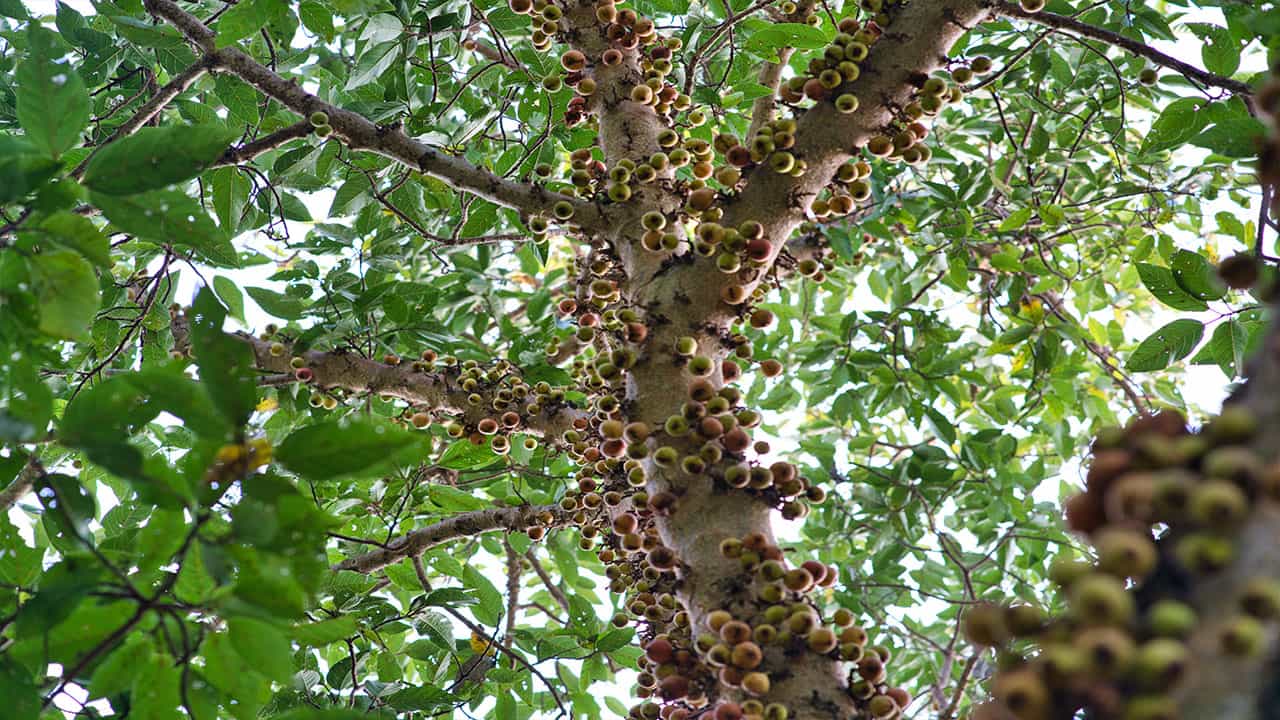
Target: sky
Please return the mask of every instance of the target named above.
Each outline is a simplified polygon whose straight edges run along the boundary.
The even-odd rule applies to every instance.
[[[1181,372],[1182,392],[1191,406],[1206,412],[1216,411],[1226,394],[1227,380],[1215,366],[1188,366]],[[251,285],[283,290],[283,283],[272,283],[268,278],[276,270],[273,264],[222,273],[243,287]],[[1199,65],[1200,42],[1189,35],[1173,43],[1156,43],[1160,50]],[[1126,330],[1140,337],[1160,326],[1187,313],[1165,308],[1155,313],[1144,328],[1132,321]],[[332,197],[332,191],[325,191],[302,198],[315,218],[324,219]],[[611,695],[630,705],[629,689],[631,680],[629,675],[601,689],[597,695]],[[249,331],[257,329],[274,320],[249,300],[245,304]],[[799,522],[786,522],[778,515],[775,519],[775,529],[783,542],[799,538]],[[1051,502],[1058,500],[1059,486],[1058,478],[1050,478],[1035,493],[1036,499]],[[197,288],[193,273],[185,272],[179,288],[178,301],[188,303]],[[1221,15],[1215,8],[1195,9],[1186,21],[1222,23]],[[24,0],[24,4],[35,14],[53,14],[55,0]],[[1061,477],[1078,484],[1083,469],[1077,460],[1064,466]],[[864,289],[865,297],[850,298],[859,308],[874,308],[883,304]],[[91,0],[66,0],[67,4],[84,14],[92,14],[94,10]],[[1262,57],[1246,57],[1242,72],[1264,69]],[[309,224],[290,221],[288,225],[291,237],[303,237]],[[267,244],[264,238],[241,237],[238,241],[265,251]],[[23,512],[14,507],[9,515],[21,527],[29,527],[29,520]],[[1189,236],[1179,237],[1175,232],[1175,239],[1182,247],[1195,248],[1201,239]],[[117,501],[105,488],[99,499],[103,512]],[[936,612],[926,603],[914,612]],[[1204,214],[1211,217],[1217,209],[1207,208]],[[466,635],[465,630],[458,626],[458,636]],[[1206,320],[1214,315],[1206,312]],[[68,702],[66,710],[75,706]],[[786,418],[779,418],[785,427]],[[501,566],[494,560],[495,569]]]

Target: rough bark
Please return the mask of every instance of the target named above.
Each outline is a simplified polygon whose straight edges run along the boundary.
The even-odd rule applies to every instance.
[[[777,174],[765,165],[751,172],[738,196],[730,201],[722,225],[731,226],[750,219],[761,222],[773,248],[773,260],[804,218],[809,201],[829,182],[839,164],[848,159],[870,137],[892,123],[895,109],[907,104],[917,89],[916,79],[940,66],[957,38],[988,15],[983,3],[974,0],[949,2],[915,2],[904,8],[872,51],[861,77],[850,89],[864,99],[861,111],[839,115],[829,103],[820,103],[802,115],[794,153],[808,162],[808,171],[799,178]],[[628,252],[625,234],[615,240],[627,279],[620,290],[631,306],[647,309],[652,320],[647,354],[627,375],[625,395],[630,419],[658,427],[683,404],[690,376],[669,357],[676,338],[689,334],[698,340],[698,353],[712,358],[717,369],[730,352],[726,331],[738,308],[722,301],[720,291],[733,278],[708,267],[708,261],[656,265],[639,251]],[[661,538],[682,559],[678,596],[696,628],[704,628],[708,612],[727,608],[739,616],[750,614],[750,591],[737,590],[742,565],[718,552],[721,541],[760,532],[772,542],[771,508],[755,496],[719,488],[710,476],[663,472],[651,464],[649,494],[670,491],[680,497],[674,511],[656,519]],[[806,655],[800,663],[771,651],[770,667],[787,669],[771,672],[770,701],[786,704],[796,720],[850,717],[857,711],[845,690],[847,667],[842,663],[819,655]],[[620,111],[616,118],[601,115],[601,133],[608,157],[611,147],[649,126]],[[711,378],[717,389],[725,384],[718,368]]]
[[[369,574],[407,558],[418,557],[432,548],[454,540],[494,531],[522,531],[534,526],[557,527],[565,524],[573,514],[564,510],[558,505],[532,505],[524,506],[486,509],[457,515],[408,533],[393,540],[384,547],[371,552],[346,559],[333,566],[334,571],[350,571]],[[541,518],[549,514],[553,519],[549,524]]]
[[[444,368],[428,372],[416,368],[409,362],[393,365],[362,357],[352,352],[342,351],[312,351],[299,354],[312,374],[309,384],[319,388],[340,388],[355,393],[370,392],[397,398],[421,407],[425,410],[449,412],[460,416],[469,426],[492,414],[485,409],[492,407],[487,388],[481,387],[471,391],[463,390],[456,381],[456,373]],[[584,417],[584,412],[568,404],[547,404],[539,416],[522,416],[522,430],[552,438],[559,438],[578,419]],[[272,353],[274,342],[239,333],[236,337],[252,347],[256,366],[261,370],[286,376],[286,382],[293,382],[294,369],[291,364],[293,354],[287,345],[283,352]],[[475,406],[467,398],[474,392],[489,401]]]

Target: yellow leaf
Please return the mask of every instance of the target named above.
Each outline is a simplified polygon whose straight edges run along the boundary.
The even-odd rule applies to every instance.
[[[273,411],[278,408],[278,401],[273,397],[267,397],[260,401],[255,408],[257,412],[261,412],[263,413]]]

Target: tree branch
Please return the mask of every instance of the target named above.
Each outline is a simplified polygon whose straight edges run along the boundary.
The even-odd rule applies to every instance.
[[[1006,17],[1017,18],[1061,31],[1101,41],[1146,59],[1157,65],[1171,69],[1204,85],[1221,88],[1242,96],[1249,104],[1253,92],[1248,84],[1218,75],[1201,69],[1163,53],[1145,44],[1114,32],[1082,22],[1074,18],[1043,11],[1032,13],[1024,10],[1015,2],[1000,2],[995,5],[995,12]]]
[[[549,593],[556,602],[566,613],[570,613],[570,606],[567,598],[561,589],[550,576],[534,552],[532,547],[525,554],[535,572],[539,577],[547,589]]]
[[[236,147],[229,147],[212,166],[217,167],[244,164],[249,162],[261,155],[294,140],[306,137],[313,133],[314,128],[308,120],[303,120],[273,133]]]
[[[304,90],[294,81],[286,79],[234,46],[217,49],[214,32],[171,0],[144,0],[147,11],[173,25],[191,42],[204,51],[211,65],[235,75],[259,91],[305,118],[317,112],[325,112],[335,135],[355,150],[365,150],[391,159],[443,181],[453,188],[529,214],[548,213],[557,202],[568,202],[575,208],[573,223],[588,229],[606,227],[608,223],[602,210],[593,204],[574,197],[551,191],[540,185],[511,181],[458,157],[452,156],[412,138],[395,126],[379,126],[359,114],[333,105]]]
[[[44,471],[36,455],[32,454],[28,458],[27,462],[11,483],[0,492],[0,514],[5,513],[33,489],[35,480],[40,477]]]
[[[172,101],[211,70],[211,64],[207,58],[202,58],[185,69],[165,85],[132,116],[116,129],[108,139],[96,147],[72,172],[72,177],[79,177],[97,150],[119,139],[133,134],[156,116]]]
[[[410,532],[392,541],[384,548],[347,559],[333,566],[334,571],[351,571],[366,574],[372,573],[406,558],[422,556],[429,549],[459,538],[468,537],[497,530],[521,531],[531,527],[557,527],[567,523],[572,513],[555,504],[496,508],[463,513]],[[554,517],[552,523],[544,524],[540,518],[545,512]]]
[[[871,138],[896,122],[896,109],[907,106],[916,93],[918,78],[941,66],[954,42],[991,14],[985,0],[941,0],[900,5],[882,38],[873,45],[859,78],[840,92],[851,92],[863,101],[854,113],[840,114],[831,102],[819,102],[800,115],[791,153],[808,165],[800,177],[775,172],[768,164],[758,165],[746,175],[743,187],[727,205],[720,223],[728,228],[752,219],[763,225],[763,236],[773,241],[771,263],[797,226],[804,220],[812,201],[830,182],[839,165],[856,153]],[[636,299],[638,303],[669,302],[676,297],[686,297],[691,307],[706,308],[708,322],[726,322],[733,309],[721,300],[721,289],[740,280],[728,273],[709,278],[700,265],[686,265],[673,269],[645,287],[645,297]],[[761,273],[753,283],[741,283],[748,292],[767,274]]]
[[[785,47],[777,50],[779,58],[777,62],[767,62],[761,67],[758,77],[758,83],[772,90],[768,94],[758,97],[753,101],[750,125],[746,137],[749,139],[755,137],[757,131],[767,123],[773,120],[777,103],[777,93],[780,83],[783,70],[787,65],[794,52],[794,48]]]
[[[373,392],[391,396],[432,409],[459,413],[470,426],[493,414],[491,401],[475,405],[468,401],[470,394],[477,393],[484,397],[490,392],[482,386],[467,392],[456,381],[456,375],[447,368],[428,372],[415,369],[412,363],[392,365],[365,358],[345,351],[308,351],[300,354],[312,375],[311,384],[323,388],[340,388],[353,392]],[[521,426],[523,430],[556,439],[573,426],[574,421],[585,415],[582,411],[566,404],[556,405],[547,404],[539,415],[532,416],[522,413]],[[294,374],[290,361],[294,355],[287,345],[283,353],[272,354],[273,343],[248,334],[240,333],[235,336],[252,347],[257,367],[266,372],[280,374]]]

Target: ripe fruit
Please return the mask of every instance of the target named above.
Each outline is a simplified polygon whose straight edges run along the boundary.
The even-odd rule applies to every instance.
[[[834,632],[827,628],[816,628],[809,633],[806,639],[807,646],[811,651],[821,654],[825,654],[835,650],[838,644],[837,638]]]
[[[753,642],[745,641],[734,646],[731,653],[730,662],[736,667],[746,670],[751,670],[759,666],[763,659],[763,653],[759,646]]]

